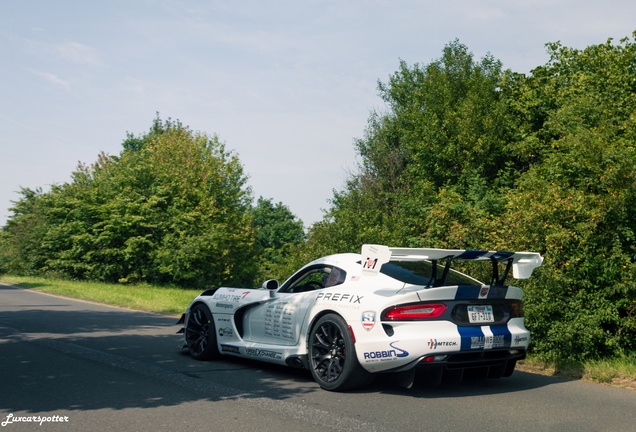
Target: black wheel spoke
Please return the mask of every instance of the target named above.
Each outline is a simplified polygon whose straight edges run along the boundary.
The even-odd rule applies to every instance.
[[[328,381],[332,381],[338,378],[341,374],[343,370],[342,366],[341,366],[340,362],[336,361],[329,362],[329,366],[327,370],[327,379]]]
[[[205,326],[205,321],[204,323],[205,317],[203,311],[197,309],[193,315],[194,320],[194,324],[200,328],[201,328]]]
[[[197,352],[200,353],[204,351],[206,346],[206,338],[205,336],[200,334],[193,344],[196,349]]]
[[[314,343],[314,346],[318,348],[328,350],[331,344],[329,343],[323,335],[317,333],[315,336],[317,343]]]

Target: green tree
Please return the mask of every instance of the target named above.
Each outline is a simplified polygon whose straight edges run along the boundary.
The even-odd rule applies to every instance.
[[[544,265],[531,280],[515,282],[526,288],[526,323],[533,332],[533,350],[549,358],[578,360],[608,356],[636,356],[636,155],[636,43],[627,38],[614,45],[613,41],[577,50],[549,43],[550,61],[527,75],[501,70],[499,62],[488,56],[476,64],[467,49],[456,41],[445,47],[442,58],[428,65],[408,67],[404,62],[386,84],[380,83],[380,95],[389,108],[387,113],[372,112],[364,137],[355,143],[362,164],[341,191],[336,191],[324,219],[310,228],[307,243],[296,257],[358,249],[365,241],[408,246],[534,250],[545,255]]]
[[[11,255],[9,250],[10,244],[8,235],[4,229],[0,229],[0,275],[4,274],[8,272],[11,261]]]
[[[358,172],[349,179],[344,190],[335,193],[325,220],[312,233],[329,239],[335,250],[356,250],[364,242],[376,242],[394,244],[459,247],[483,242],[482,236],[469,239],[452,236],[433,227],[427,222],[433,214],[454,208],[453,212],[463,214],[465,232],[480,233],[469,216],[475,212],[482,214],[499,211],[505,201],[497,189],[511,183],[510,177],[500,174],[508,170],[511,159],[503,150],[516,133],[502,94],[503,73],[500,62],[489,55],[477,63],[465,46],[455,40],[444,48],[442,57],[425,66],[400,63],[399,70],[390,77],[387,83],[379,83],[380,96],[388,108],[386,113],[372,112],[363,138],[356,141],[356,147],[361,161]]]
[[[557,43],[548,45],[551,58],[547,65],[535,69],[532,76],[522,81],[523,91],[530,96],[526,98],[526,138],[517,148],[531,148],[538,153],[532,166],[509,192],[505,221],[501,235],[512,249],[522,247],[543,252],[547,260],[538,278],[530,281],[527,291],[528,324],[534,332],[535,350],[548,356],[576,359],[636,353],[636,296],[635,271],[636,187],[635,119],[636,105],[636,45],[627,38],[619,44],[607,43],[576,50],[564,47]]]
[[[46,211],[47,203],[41,189],[34,189],[22,188],[20,192],[21,197],[10,210],[14,213],[8,220],[3,230],[3,235],[5,267],[7,272],[34,275],[44,265],[45,257],[42,251],[42,240],[46,232]]]
[[[97,161],[90,166],[80,165],[73,174],[71,182],[56,187],[44,194],[26,190],[14,209],[14,213],[7,224],[8,239],[16,250],[12,266],[19,271],[61,275],[66,277],[104,281],[134,282],[145,281],[154,283],[199,286],[250,283],[256,270],[254,263],[254,238],[250,208],[252,197],[238,157],[227,150],[217,137],[193,132],[178,122],[162,121],[156,118],[149,133],[138,137],[129,135],[119,156],[100,155]]]
[[[258,278],[262,281],[273,278],[284,280],[297,268],[289,268],[288,262],[290,255],[305,239],[303,223],[281,202],[274,204],[271,199],[259,198],[255,206],[251,211],[258,250],[259,271]]]
[[[153,261],[158,280],[166,279],[175,283],[193,283],[197,285],[244,284],[251,282],[255,270],[252,258],[254,251],[254,238],[249,211],[252,199],[251,190],[246,186],[247,180],[238,157],[225,149],[216,136],[211,138],[203,134],[195,134],[178,124],[167,122],[162,129],[155,124],[153,132],[140,151],[145,169],[155,176],[152,198],[157,201],[150,204],[161,211],[153,212],[156,223],[161,226],[161,236]]]

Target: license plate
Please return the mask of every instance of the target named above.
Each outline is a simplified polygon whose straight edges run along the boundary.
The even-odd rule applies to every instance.
[[[472,323],[489,323],[494,321],[493,309],[491,305],[469,305],[467,307],[469,322]]]

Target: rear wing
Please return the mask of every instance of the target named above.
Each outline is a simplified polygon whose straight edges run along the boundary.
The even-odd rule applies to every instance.
[[[439,279],[445,280],[452,260],[490,261],[492,265],[492,279],[490,285],[502,285],[512,267],[514,279],[526,279],[530,277],[535,269],[541,266],[543,258],[539,253],[531,252],[513,252],[501,251],[467,250],[420,248],[404,248],[365,244],[362,248],[362,255],[363,273],[370,274],[377,274],[384,263],[391,261],[419,261],[426,260],[432,262],[434,273],[438,272],[437,267],[440,261],[444,262],[444,273]],[[499,263],[505,264],[505,269],[500,276]],[[438,279],[436,273],[433,278]]]

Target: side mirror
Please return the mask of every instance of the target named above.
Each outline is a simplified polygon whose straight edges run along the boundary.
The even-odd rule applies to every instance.
[[[262,288],[270,290],[275,290],[279,288],[279,284],[278,280],[274,279],[269,279],[262,284]]]
[[[274,297],[275,295],[275,290],[279,289],[279,284],[278,280],[274,279],[269,279],[263,283],[262,288],[269,290],[270,290],[270,297]]]

